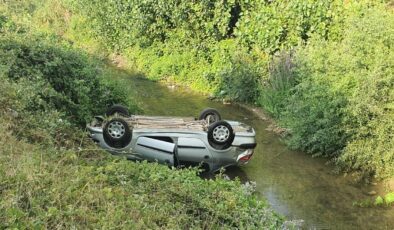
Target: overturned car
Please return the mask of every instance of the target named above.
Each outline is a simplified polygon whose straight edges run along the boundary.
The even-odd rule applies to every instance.
[[[96,116],[92,123],[87,126],[91,138],[103,148],[114,154],[125,154],[130,160],[143,160],[154,161],[176,167],[193,166],[200,166],[206,171],[216,171],[222,167],[226,167],[232,165],[244,165],[249,161],[253,154],[254,148],[256,147],[255,132],[253,128],[240,122],[221,120],[221,117],[217,110],[210,108],[203,110],[200,114],[198,119],[191,117],[174,117],[130,115],[126,107],[119,105],[114,105],[107,110],[106,117]]]

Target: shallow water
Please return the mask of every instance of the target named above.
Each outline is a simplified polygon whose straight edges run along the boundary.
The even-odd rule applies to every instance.
[[[325,164],[326,160],[313,158],[305,154],[289,150],[276,135],[265,130],[269,124],[260,119],[253,113],[237,105],[225,105],[221,103],[209,100],[202,96],[181,88],[167,86],[147,80],[141,77],[130,76],[123,72],[119,74],[125,86],[129,88],[145,114],[149,115],[190,116],[197,117],[202,108],[211,107],[218,109],[224,119],[242,121],[254,127],[257,133],[257,146],[254,156],[248,165],[241,167],[234,167],[227,169],[226,173],[232,177],[239,177],[243,181],[255,181],[257,186],[257,192],[267,199],[272,208],[281,214],[286,216],[290,219],[304,219],[306,229],[394,229],[394,209],[379,207],[362,208],[353,205],[353,202],[372,198],[365,193],[372,190],[378,190],[377,186],[370,186],[357,184],[349,177],[333,173],[334,167]]]

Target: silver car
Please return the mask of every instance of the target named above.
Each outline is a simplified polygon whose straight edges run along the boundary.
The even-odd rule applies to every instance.
[[[232,165],[243,165],[247,163],[253,155],[254,148],[256,147],[255,132],[253,128],[240,122],[221,120],[221,117],[217,110],[209,108],[202,111],[198,119],[191,117],[175,117],[147,116],[129,115],[126,107],[119,105],[113,105],[106,113],[106,118],[97,116],[92,123],[87,126],[90,133],[91,138],[103,148],[114,154],[125,154],[130,160],[143,160],[154,161],[171,166],[178,167],[197,166],[201,167],[206,171],[216,171],[222,167],[226,167]]]

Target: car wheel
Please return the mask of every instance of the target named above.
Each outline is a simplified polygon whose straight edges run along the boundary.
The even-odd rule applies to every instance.
[[[208,122],[208,126],[209,125],[221,120],[221,116],[217,110],[212,108],[206,108],[201,112],[199,116],[199,120],[205,120]]]
[[[106,112],[106,116],[110,116],[119,115],[126,117],[130,116],[129,112],[127,107],[124,106],[119,104],[115,104],[108,108]]]
[[[114,118],[105,124],[103,131],[103,136],[106,143],[107,144],[111,147],[116,148],[122,148],[126,146],[130,143],[132,136],[132,131],[126,121],[120,118]]]
[[[235,135],[231,126],[228,122],[224,121],[217,121],[209,126],[208,131],[208,140],[211,146],[216,149],[223,150],[221,149],[226,149],[230,147],[234,139]]]

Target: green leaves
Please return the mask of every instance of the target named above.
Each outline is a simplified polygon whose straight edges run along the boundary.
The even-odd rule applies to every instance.
[[[312,39],[307,46],[298,49],[296,57],[296,80],[297,84],[292,91],[292,95],[288,101],[286,112],[282,114],[282,122],[293,131],[289,141],[291,146],[302,149],[313,154],[334,156],[338,164],[345,169],[360,170],[365,175],[375,175],[379,177],[385,177],[394,174],[394,144],[393,140],[394,112],[390,106],[393,100],[394,79],[393,74],[394,68],[393,35],[394,27],[393,14],[385,9],[383,5],[370,8],[366,7],[356,13],[348,15],[344,25],[346,28],[341,41],[327,41],[317,38]]]
[[[105,1],[101,0],[94,1],[74,1],[75,9],[89,17],[97,35],[103,39],[108,47],[119,50],[136,45],[143,47],[147,47],[151,45],[155,42],[164,42],[175,33],[180,30],[184,31],[188,38],[198,39],[200,41],[209,38],[220,40],[226,37],[228,32],[228,25],[231,17],[230,11],[235,2],[234,0],[213,2],[209,1],[187,1],[173,0],[167,1],[147,0],[143,1],[129,0],[118,1],[114,0]]]
[[[256,46],[270,53],[274,53],[279,50],[291,48],[303,43],[307,42],[312,35],[318,36],[324,38],[334,38],[338,36],[334,30],[341,21],[332,12],[340,13],[343,7],[343,0],[317,1],[306,1],[302,0],[280,1],[271,1],[259,0],[254,2],[245,1],[241,1],[241,5],[243,6],[243,10],[241,19],[238,23],[235,33],[242,43],[248,46]]]
[[[66,114],[73,123],[82,125],[89,121],[93,115],[100,114],[110,105],[116,103],[125,102],[125,97],[116,88],[108,86],[100,80],[100,73],[96,68],[95,64],[79,51],[66,48],[60,48],[56,47],[48,41],[38,41],[39,38],[33,37],[29,40],[15,36],[1,38],[0,47],[1,52],[0,57],[0,64],[6,67],[5,75],[10,79],[14,81],[19,81],[24,80],[29,81],[31,85],[35,85],[39,86],[33,93],[37,99],[29,101],[26,106],[31,111],[55,109]]]

